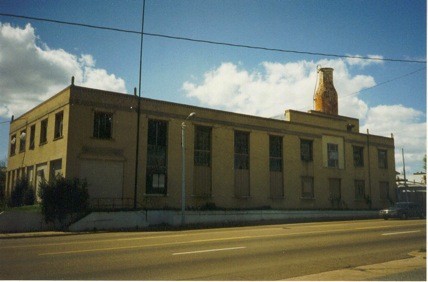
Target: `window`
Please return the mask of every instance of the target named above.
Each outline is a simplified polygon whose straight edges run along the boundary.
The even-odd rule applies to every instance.
[[[365,181],[363,180],[356,180],[354,181],[355,193],[355,200],[363,200],[365,196]]]
[[[146,183],[146,194],[167,194],[167,126],[167,122],[163,121],[155,120],[149,120],[148,124],[147,149],[147,160]]]
[[[380,199],[383,200],[389,200],[389,182],[381,181],[380,183],[379,181],[379,185]]]
[[[270,171],[275,171],[282,172],[282,137],[280,136],[270,136],[269,139],[269,155]]]
[[[307,140],[301,139],[300,145],[301,153],[301,160],[304,161],[308,162],[313,161],[313,141],[311,140]]]
[[[357,167],[362,167],[364,166],[364,162],[363,151],[364,148],[359,146],[353,146],[353,156],[354,166]]]
[[[387,151],[385,150],[380,150],[379,148],[378,153],[378,164],[379,168],[384,169],[386,169],[388,167],[387,162]]]
[[[11,136],[10,143],[10,156],[12,156],[16,154],[16,134],[15,134]]]
[[[339,156],[338,151],[338,144],[336,144],[328,143],[327,146],[328,165],[328,167],[338,167]]]
[[[314,178],[312,177],[308,177],[304,176],[306,177],[302,177],[302,195],[301,195],[303,199],[314,199]]]
[[[337,178],[330,178],[329,181],[329,187],[330,199],[336,200],[340,200],[341,198],[341,179]]]
[[[40,138],[40,145],[42,145],[46,143],[47,141],[47,131],[48,123],[48,119],[45,119],[41,121]]]
[[[94,115],[94,120],[93,137],[101,139],[111,139],[112,137],[112,121],[113,115],[112,113],[102,112],[95,112]]]
[[[26,147],[26,130],[22,130],[20,134],[20,139],[19,137],[20,141],[19,152],[24,152]]]
[[[234,148],[234,165],[235,169],[248,170],[249,168],[249,133],[245,132],[235,131]]]
[[[202,126],[196,126],[195,132],[194,153],[194,165],[198,166],[202,166],[211,167],[211,128]]]
[[[55,115],[55,128],[54,137],[55,139],[59,138],[63,136],[63,112],[60,112]]]
[[[32,150],[34,149],[35,145],[35,132],[36,126],[35,124],[30,127],[30,140],[29,149]]]

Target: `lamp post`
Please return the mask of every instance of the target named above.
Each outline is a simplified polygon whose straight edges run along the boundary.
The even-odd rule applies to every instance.
[[[181,141],[182,149],[182,181],[181,202],[181,225],[185,225],[185,208],[186,204],[185,202],[186,194],[185,189],[186,191],[186,172],[185,153],[185,149],[186,139],[185,135],[186,127],[186,121],[196,115],[196,113],[192,111],[182,123],[181,125],[182,131],[181,129],[182,137],[182,143]]]

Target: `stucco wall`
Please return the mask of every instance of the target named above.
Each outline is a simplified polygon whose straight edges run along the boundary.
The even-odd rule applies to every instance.
[[[186,205],[196,207],[214,203],[217,207],[242,209],[266,207],[282,209],[306,209],[331,208],[329,197],[329,178],[340,178],[342,199],[348,208],[365,209],[369,207],[365,201],[355,201],[354,179],[365,179],[365,191],[372,199],[372,208],[380,208],[389,204],[388,200],[380,200],[379,181],[388,181],[390,186],[390,196],[394,197],[395,174],[394,139],[358,133],[358,119],[338,116],[330,116],[314,112],[306,113],[289,110],[285,121],[219,111],[142,98],[141,102],[138,173],[137,178],[137,198],[138,206],[149,208],[179,208],[181,204],[182,169],[181,148],[181,124],[191,112],[196,112],[196,116],[186,122]],[[138,97],[129,95],[73,86],[23,116],[30,116],[37,122],[47,114],[50,120],[49,126],[53,126],[55,111],[64,110],[64,139],[52,141],[52,136],[48,136],[49,142],[43,146],[36,146],[35,152],[27,152],[24,165],[48,162],[59,158],[63,159],[63,171],[66,177],[82,177],[81,164],[83,160],[114,161],[123,164],[123,186],[118,188],[122,198],[133,201],[134,195]],[[167,195],[146,195],[147,138],[148,124],[149,119],[162,120],[168,123],[167,139]],[[194,197],[193,188],[194,125],[208,126],[212,128],[211,153],[212,191],[211,197]],[[242,198],[235,197],[234,140],[234,130],[249,132],[250,160],[250,197]],[[269,135],[283,136],[283,166],[284,198],[271,198],[269,192]],[[107,140],[93,138],[93,120],[95,111],[106,111],[113,114],[113,125],[112,138]],[[340,140],[340,168],[326,167],[326,144],[328,140],[333,141]],[[309,162],[300,160],[300,139],[313,140],[313,160]],[[302,179],[305,175],[314,178],[314,197],[310,199],[302,199]],[[364,146],[364,165],[361,169],[353,166],[353,145]],[[378,168],[378,149],[386,149],[388,156],[388,167],[383,169]],[[8,171],[20,169],[23,159],[23,153],[9,159]],[[30,124],[14,121],[11,134]],[[348,123],[355,126],[348,130]],[[54,134],[52,127],[49,134]]]

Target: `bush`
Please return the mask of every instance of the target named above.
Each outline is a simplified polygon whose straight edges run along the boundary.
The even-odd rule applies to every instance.
[[[23,205],[34,205],[36,199],[35,198],[35,193],[33,189],[31,188],[26,190],[25,189],[23,196]]]
[[[33,188],[30,184],[27,176],[22,176],[24,177],[19,178],[16,183],[11,194],[11,196],[9,200],[9,206],[12,207],[17,207],[25,205],[33,205],[35,201],[34,193]]]
[[[55,223],[57,220],[62,225],[64,224],[64,220],[70,215],[74,215],[86,212],[89,202],[89,196],[87,188],[87,181],[81,181],[76,178],[72,179],[63,177],[59,175],[51,181],[41,183],[39,197],[40,195],[41,201],[42,213],[46,222],[51,222]]]

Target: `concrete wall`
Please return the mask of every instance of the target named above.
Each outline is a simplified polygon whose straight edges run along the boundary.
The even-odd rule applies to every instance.
[[[355,219],[378,218],[378,211],[297,211],[255,210],[253,211],[187,211],[185,217],[185,223],[191,225],[198,225],[196,224],[209,225],[246,223],[266,221],[266,223],[274,221],[276,222],[281,221],[285,223],[290,221],[303,220]],[[132,211],[130,212],[95,212],[75,223],[70,226],[69,230],[75,232],[93,230],[120,230],[144,228],[149,226],[166,224],[172,226],[181,226],[181,213],[177,211]]]
[[[43,216],[39,212],[17,211],[7,211],[0,213],[0,233],[30,232],[37,231],[43,231],[54,230],[54,225],[45,223]]]

